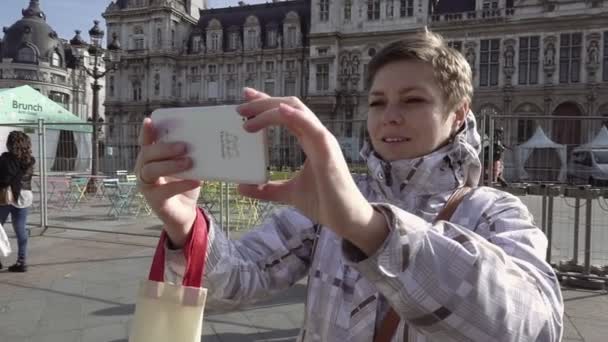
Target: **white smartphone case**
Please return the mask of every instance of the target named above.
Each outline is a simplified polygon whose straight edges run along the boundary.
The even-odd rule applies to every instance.
[[[244,130],[243,125],[244,119],[236,112],[236,106],[228,106],[193,107],[183,108],[163,108],[154,111],[151,116],[157,135],[157,141],[168,142],[185,142],[188,146],[188,155],[193,161],[193,166],[190,170],[175,175],[176,178],[185,179],[224,181],[245,184],[262,184],[268,182],[268,154],[265,130],[254,133],[249,133]]]

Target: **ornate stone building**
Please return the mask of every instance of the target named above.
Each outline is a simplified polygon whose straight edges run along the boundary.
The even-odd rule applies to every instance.
[[[200,106],[238,103],[242,87],[249,86],[263,90],[273,95],[295,95],[303,97],[307,88],[306,65],[308,58],[307,34],[309,30],[309,4],[306,0],[250,5],[242,3],[237,7],[214,9],[207,9],[205,1],[151,0],[127,1],[119,0],[110,4],[103,16],[106,20],[109,34],[117,33],[125,51],[121,68],[109,76],[106,108],[111,125],[108,133],[108,143],[120,156],[122,166],[129,168],[132,164],[136,151],[135,144],[138,131],[136,124],[121,126],[116,124],[139,122],[156,108],[171,106]],[[281,139],[288,139],[278,134],[273,137],[278,146]],[[275,153],[289,153],[287,149]]]
[[[599,129],[602,121],[558,120],[560,116],[608,116],[608,0],[602,0],[330,0],[300,0],[206,10],[205,3],[192,1],[118,1],[110,5],[105,14],[109,31],[118,33],[128,52],[123,68],[109,79],[110,87],[106,105],[113,122],[137,121],[156,107],[233,103],[239,96],[240,88],[248,84],[276,95],[300,95],[338,136],[350,159],[356,159],[358,150],[363,141],[367,108],[365,80],[367,63],[384,44],[427,27],[445,36],[452,47],[462,52],[470,63],[474,72],[475,92],[473,108],[477,114],[493,113],[500,116],[519,116],[513,119],[498,120],[496,124],[505,128],[507,144],[512,146],[529,139],[538,124],[556,142],[572,146],[587,142]],[[525,116],[545,116],[546,120],[529,120]],[[276,136],[275,144],[291,143]]]
[[[22,11],[23,18],[9,27],[4,27],[4,34],[0,42],[0,88],[11,88],[27,84],[61,105],[85,121],[91,117],[93,97],[91,88],[92,80],[78,64],[72,54],[71,47],[67,40],[60,38],[46,21],[46,16],[40,6],[40,0],[31,0],[29,6]],[[92,69],[93,59],[86,57],[84,63]],[[99,69],[104,70],[103,58],[99,58]],[[100,95],[100,102],[103,103],[103,86]],[[104,111],[101,105],[100,112],[102,118]],[[104,79],[99,82],[104,86]]]
[[[310,62],[308,104],[326,120],[341,120],[364,119],[367,105],[364,81],[367,63],[381,46],[406,34],[428,28],[443,35],[453,47],[464,53],[474,70],[475,94],[473,108],[476,113],[492,113],[505,116],[522,116],[522,119],[498,119],[495,124],[505,128],[507,144],[512,146],[527,140],[539,124],[551,139],[559,143],[573,146],[589,141],[601,126],[602,120],[559,120],[559,116],[607,116],[604,124],[608,123],[608,1],[594,0],[522,0],[457,0],[443,1],[421,0],[313,0],[311,7]],[[358,144],[362,141],[364,125],[357,125],[354,130],[348,124],[338,135],[355,137]],[[546,116],[548,120],[525,120],[524,116]]]

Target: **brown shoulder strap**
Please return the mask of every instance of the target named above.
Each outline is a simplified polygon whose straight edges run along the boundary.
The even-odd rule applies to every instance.
[[[443,209],[439,213],[435,219],[435,222],[440,221],[449,221],[456,210],[462,201],[465,196],[470,192],[471,188],[466,186],[458,189],[451,195]]]
[[[390,342],[398,327],[401,318],[392,307],[390,309],[384,318],[380,326],[376,332],[374,339],[374,342]],[[403,342],[408,342],[405,338]]]
[[[401,318],[393,308],[391,307],[388,313],[387,313],[375,335],[374,342],[390,342],[398,327]],[[465,196],[470,192],[471,188],[466,186],[458,189],[451,195],[443,209],[439,213],[435,219],[435,222],[440,221],[449,221]],[[407,335],[408,329],[405,329],[403,341],[407,342]]]

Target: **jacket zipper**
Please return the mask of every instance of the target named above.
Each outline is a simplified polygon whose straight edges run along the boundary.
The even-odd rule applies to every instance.
[[[384,162],[385,161],[382,162],[386,186],[390,187],[393,183],[392,176],[392,167],[390,162]]]

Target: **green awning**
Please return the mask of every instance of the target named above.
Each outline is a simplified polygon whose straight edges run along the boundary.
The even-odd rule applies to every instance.
[[[0,124],[36,124],[40,118],[47,124],[46,128],[54,130],[63,130],[92,133],[92,127],[83,120],[29,86],[26,85],[14,88],[0,89]]]

